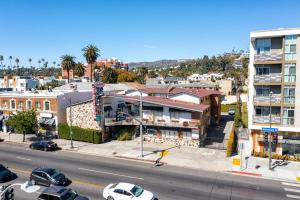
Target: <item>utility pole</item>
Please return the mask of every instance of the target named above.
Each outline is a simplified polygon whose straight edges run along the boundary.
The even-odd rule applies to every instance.
[[[271,141],[272,137],[272,133],[270,130],[269,135],[269,168],[271,171],[272,167],[272,154],[271,156],[272,150],[272,146]],[[272,114],[271,116],[272,112],[271,113],[272,109],[271,107],[272,101],[272,96],[273,92],[271,90],[270,95],[270,107],[269,120],[270,124],[269,125],[271,131],[272,121],[271,121],[272,119]]]
[[[74,148],[73,143],[73,138],[71,137],[73,137],[72,122],[72,102],[71,98],[67,99],[69,100],[70,110],[70,134],[71,146],[72,150]]]
[[[140,148],[141,154],[141,158],[143,158],[143,107],[142,96],[142,92],[140,91],[139,90],[140,94],[140,141],[141,139],[140,143],[141,141]]]

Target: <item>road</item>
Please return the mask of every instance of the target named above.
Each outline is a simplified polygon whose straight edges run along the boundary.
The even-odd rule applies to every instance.
[[[220,173],[189,169],[170,166],[155,167],[151,164],[142,162],[130,161],[119,159],[85,155],[74,152],[61,151],[53,152],[32,151],[23,145],[14,145],[7,143],[0,143],[0,163],[6,165],[18,174],[18,178],[12,182],[26,182],[32,169],[42,166],[47,166],[57,168],[73,181],[70,187],[93,200],[98,200],[102,199],[102,190],[108,183],[123,182],[128,182],[140,185],[146,189],[152,191],[161,200],[255,200],[279,200],[290,199],[297,194],[296,188],[300,189],[300,185],[285,184],[279,181],[233,175],[225,173]],[[32,194],[25,194],[16,188],[15,200],[28,200],[36,199],[39,192]],[[288,197],[286,195],[295,195]]]

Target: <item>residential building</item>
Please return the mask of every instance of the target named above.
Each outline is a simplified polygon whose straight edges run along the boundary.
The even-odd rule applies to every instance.
[[[3,88],[1,89],[10,91],[8,90],[23,92],[21,91],[26,91],[37,88],[39,84],[39,81],[27,76],[11,76],[13,77],[6,76],[2,77],[4,78],[0,78],[0,88]]]
[[[59,92],[47,91],[43,91],[39,91],[11,92],[0,92],[0,110],[1,114],[0,121],[0,129],[5,132],[10,131],[5,122],[9,118],[11,114],[15,114],[19,111],[34,109],[36,112],[40,128],[41,127],[46,131],[56,132],[58,124],[62,122],[66,122],[66,109],[70,104],[74,104],[80,102],[85,101],[92,98],[92,92],[80,92],[76,91],[68,92]]]
[[[272,150],[274,153],[281,154],[300,155],[300,71],[299,67],[300,59],[300,29],[282,29],[250,32],[250,50],[248,96],[249,94],[248,105],[249,130],[253,144],[253,151],[258,152],[268,152],[268,145],[265,145],[263,127],[270,127],[278,128],[278,143],[273,145]]]

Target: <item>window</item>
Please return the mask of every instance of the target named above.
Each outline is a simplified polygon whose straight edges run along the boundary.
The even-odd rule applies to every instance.
[[[292,60],[296,60],[296,50],[297,36],[295,35],[289,35],[285,37],[285,60],[288,61]]]
[[[16,109],[16,101],[15,100],[11,100],[10,104],[11,102],[10,108],[12,109]]]
[[[23,109],[23,103],[24,102],[20,101],[18,103],[18,109]]]
[[[294,104],[295,102],[295,86],[286,86],[285,85],[283,94],[284,96],[284,103],[290,104]]]
[[[33,109],[32,108],[32,102],[33,101],[30,100],[26,101],[26,108],[29,110]]]
[[[260,67],[256,67],[256,75],[269,75],[270,73],[270,67],[268,66],[258,66]]]
[[[179,120],[180,118],[180,113],[178,112],[170,112],[170,116],[171,120]]]
[[[119,194],[123,194],[123,190],[119,189],[115,189],[114,192]]]
[[[268,107],[256,107],[256,116],[269,116],[270,110],[270,108]]]
[[[49,101],[45,101],[44,106],[44,110],[46,111],[50,111],[50,102]]]
[[[295,82],[296,80],[296,65],[294,64],[285,64],[284,69],[284,82]]]
[[[36,101],[35,104],[35,108],[36,110],[40,110],[41,108],[41,106],[40,101]]]
[[[256,42],[256,50],[257,54],[268,54],[270,53],[271,45],[271,39],[269,38],[267,39],[257,39]]]
[[[256,86],[256,96],[269,96],[270,94],[270,87],[268,86]]]
[[[284,107],[283,110],[283,115],[282,124],[285,125],[294,125],[294,108],[292,107]]]

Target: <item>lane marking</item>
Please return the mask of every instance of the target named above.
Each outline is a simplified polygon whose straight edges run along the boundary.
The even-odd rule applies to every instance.
[[[300,199],[300,196],[297,195],[293,195],[287,194],[286,197],[296,199]]]
[[[289,188],[284,188],[284,190],[289,192],[300,193],[300,190]]]
[[[31,161],[31,159],[23,157],[18,156],[15,158],[22,160]]]
[[[287,182],[282,182],[282,185],[286,185],[296,187],[300,187],[300,184],[289,183]]]
[[[124,175],[120,174],[112,173],[103,171],[99,171],[85,168],[77,168],[80,170],[92,172],[98,173],[111,175],[116,176],[124,177],[133,179],[144,180],[144,178],[137,177]]]
[[[92,187],[99,189],[104,189],[105,186],[103,185],[90,182],[80,181],[82,180],[72,180],[72,183],[83,186]]]

